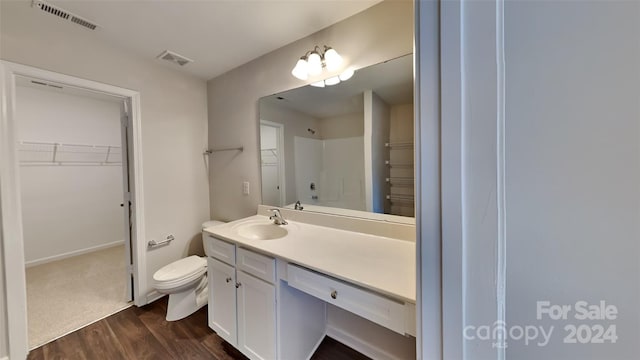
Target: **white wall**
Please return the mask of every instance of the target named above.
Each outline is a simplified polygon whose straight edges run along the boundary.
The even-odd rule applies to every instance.
[[[529,2],[504,2],[504,19],[493,2],[470,2],[463,5],[462,17],[453,10],[444,22],[454,48],[444,47],[444,110],[443,167],[445,174],[455,174],[456,163],[460,161],[462,180],[457,194],[444,178],[443,228],[445,249],[445,298],[445,352],[466,359],[577,359],[635,359],[640,351],[640,220],[640,42],[640,4],[636,2]],[[495,346],[496,339],[466,339],[456,324],[459,314],[465,326],[489,326],[492,331],[503,313],[507,329],[517,326],[555,327],[548,343],[538,347],[541,336],[527,345],[523,340],[507,338],[506,350]],[[617,342],[598,344],[564,344],[568,325],[616,326]],[[579,320],[574,306],[581,300],[597,306],[602,301],[617,308],[617,319]],[[537,301],[570,306],[566,320],[551,320],[547,315],[537,316]],[[455,30],[447,26],[461,19],[462,53],[455,49]],[[463,227],[458,228],[455,200],[460,195]],[[459,302],[457,296],[463,296],[458,315],[448,307]],[[457,118],[454,107],[447,107],[458,100],[462,116]],[[449,87],[457,78],[462,91],[455,94],[455,86]],[[504,46],[498,41],[503,28]],[[458,269],[463,271],[458,282]]]
[[[637,358],[640,351],[640,184],[640,2],[536,3],[505,3],[506,114],[506,137],[507,277],[507,321],[514,324],[531,323],[556,327],[558,332],[547,347],[525,346],[519,341],[507,349],[507,356],[512,359],[568,358],[617,360]],[[598,305],[601,300],[618,308],[617,320],[577,321],[571,312],[568,321],[536,320],[536,303],[540,300],[572,305],[581,300]],[[615,344],[563,344],[564,325],[616,325],[619,338]]]
[[[362,161],[364,157],[364,139],[362,135],[356,137],[329,139],[323,140],[323,159],[321,189],[320,193],[322,201],[320,205],[334,207],[366,211],[365,193],[364,172],[365,165]]]
[[[254,214],[262,198],[257,190],[243,197],[241,182],[247,180],[257,185],[260,180],[258,144],[258,98],[306,84],[290,74],[297,58],[316,45],[326,44],[335,48],[345,58],[345,66],[364,67],[412,52],[413,42],[412,2],[406,1],[385,1],[339,23],[279,49],[241,66],[208,82],[210,141],[211,146],[244,145],[245,151],[238,156],[230,153],[216,155],[211,163],[213,173],[210,184],[212,217],[229,220],[236,219]]]
[[[151,280],[154,272],[166,264],[187,254],[194,243],[201,242],[200,229],[201,223],[209,218],[208,183],[206,163],[202,154],[207,145],[207,123],[206,86],[205,81],[167,68],[156,63],[157,60],[137,57],[118,47],[98,40],[93,32],[85,30],[71,23],[61,22],[56,18],[33,11],[29,2],[11,2],[1,1],[0,6],[0,58],[7,60],[91,80],[139,91],[141,95],[142,137],[142,149],[144,184],[145,229],[147,238],[138,240],[144,242],[171,233],[177,238],[168,246],[148,252],[146,272],[147,287],[140,290],[144,294],[151,290]]]
[[[30,152],[19,152],[23,161],[20,168],[20,181],[22,200],[25,262],[29,265],[92,249],[98,249],[124,240],[124,220],[120,204],[123,198],[122,181],[122,166],[81,165],[71,166],[58,166],[52,163],[34,166],[25,161],[41,158]],[[21,85],[16,88],[16,103],[18,134],[19,141],[36,141],[74,144],[121,146],[120,114],[121,100],[68,93],[58,90]],[[119,156],[110,157],[110,161],[120,161]],[[53,152],[46,152],[45,156],[53,156]],[[57,159],[64,159],[64,154],[59,154]]]
[[[8,337],[7,325],[6,302],[5,297],[6,289],[4,273],[4,256],[2,246],[0,246],[0,289],[2,296],[0,296],[0,356],[6,356],[8,353],[8,348],[7,344],[8,340],[7,335]],[[0,236],[0,240],[2,240],[2,236]],[[1,216],[1,210],[0,213]]]
[[[320,131],[323,139],[343,138],[361,136],[364,134],[364,113],[353,113],[355,114],[350,114],[320,119],[319,123]]]
[[[413,103],[407,103],[409,104],[392,105],[390,108],[390,134],[389,138],[390,142],[408,142],[413,143],[414,139],[414,110]],[[414,155],[412,151],[410,155]],[[412,158],[407,160],[413,160]]]

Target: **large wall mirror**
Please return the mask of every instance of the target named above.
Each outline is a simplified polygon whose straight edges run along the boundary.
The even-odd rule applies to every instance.
[[[342,213],[346,210],[414,217],[414,176],[413,65],[412,53],[398,58],[357,70],[351,79],[332,86],[321,87],[306,86],[265,97],[260,100],[260,137],[263,205],[288,206],[298,201],[308,210],[320,209]]]

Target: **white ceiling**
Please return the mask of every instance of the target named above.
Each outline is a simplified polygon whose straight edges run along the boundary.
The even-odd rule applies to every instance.
[[[366,9],[381,0],[158,0],[157,0],[44,0],[100,26],[95,32],[96,38],[114,43],[149,59],[154,59],[165,50],[170,50],[195,61],[183,67],[161,60],[157,61],[205,79],[210,79],[294,41],[309,35]],[[34,9],[34,16],[52,16]]]

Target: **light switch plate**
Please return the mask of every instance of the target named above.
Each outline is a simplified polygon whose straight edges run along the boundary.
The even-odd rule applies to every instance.
[[[250,191],[250,185],[248,181],[244,181],[243,184],[242,188],[244,196],[245,195],[249,195]]]

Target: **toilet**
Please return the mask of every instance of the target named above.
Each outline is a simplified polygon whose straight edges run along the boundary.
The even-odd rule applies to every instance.
[[[187,317],[208,303],[207,261],[205,257],[193,255],[168,264],[157,271],[153,274],[154,288],[160,293],[169,295],[166,318],[167,321],[175,321]],[[223,224],[223,222],[217,221],[208,221],[202,224],[202,229]]]

